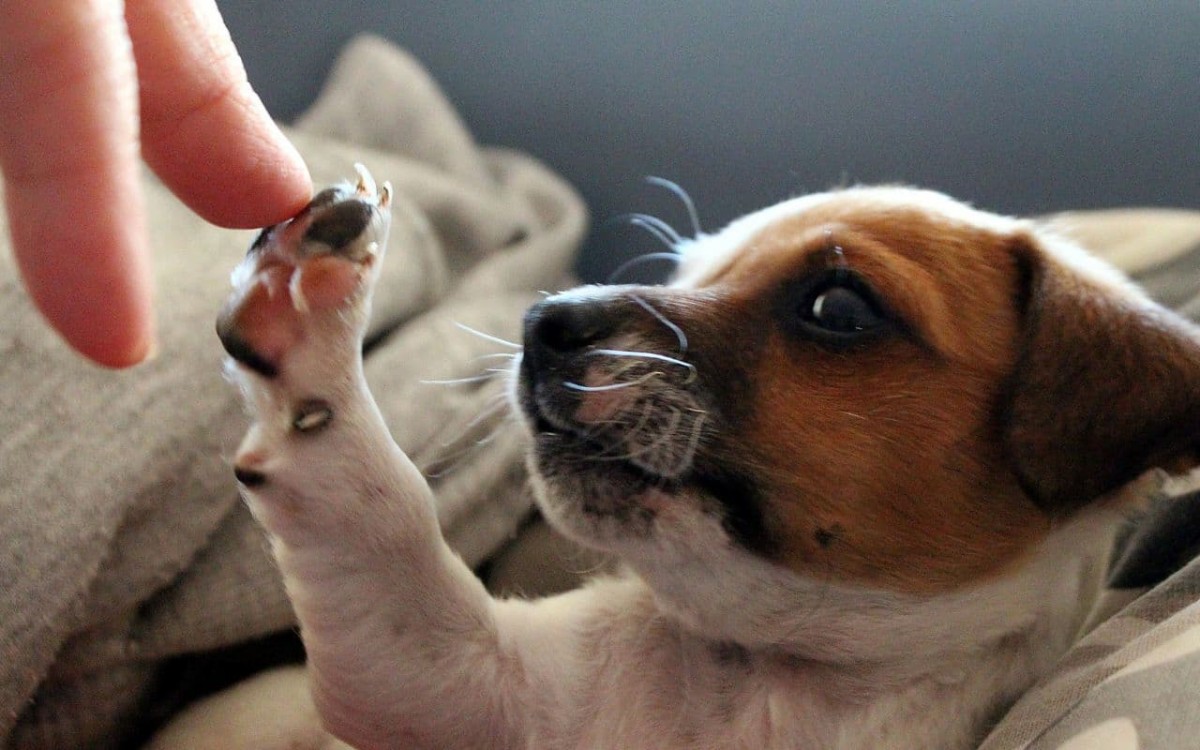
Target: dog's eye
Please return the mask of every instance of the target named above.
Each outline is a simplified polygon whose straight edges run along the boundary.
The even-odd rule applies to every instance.
[[[861,344],[893,330],[904,330],[902,325],[881,302],[868,282],[851,269],[838,268],[815,274],[785,285],[778,298],[777,317],[785,330],[805,340],[814,341],[836,347]]]
[[[826,332],[838,335],[850,335],[867,332],[875,329],[885,321],[874,302],[850,286],[834,285],[825,288],[813,295],[800,312],[805,322]]]

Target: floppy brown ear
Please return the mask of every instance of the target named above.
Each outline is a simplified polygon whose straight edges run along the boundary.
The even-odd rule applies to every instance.
[[[1027,493],[1050,514],[1065,514],[1128,482],[1151,467],[1178,468],[1195,465],[1200,439],[1200,330],[1179,316],[1148,301],[1140,294],[1071,269],[1032,236],[1021,237],[1014,248],[1021,273],[1024,315],[1020,355],[1010,385],[1005,434],[1016,474]]]

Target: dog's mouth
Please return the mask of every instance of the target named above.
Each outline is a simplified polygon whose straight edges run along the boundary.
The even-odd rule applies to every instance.
[[[628,531],[651,524],[664,503],[675,504],[683,494],[701,503],[700,511],[717,515],[732,540],[744,548],[768,554],[774,545],[763,515],[760,489],[752,478],[704,460],[704,452],[696,450],[699,439],[688,439],[678,451],[687,458],[683,463],[662,464],[670,470],[659,470],[630,453],[627,445],[599,439],[578,423],[557,416],[553,405],[548,409],[541,406],[524,380],[519,393],[521,404],[534,434],[533,458],[536,472],[555,490],[560,499],[576,506],[587,517],[615,519]]]
[[[532,440],[530,467],[545,510],[548,505],[568,516],[634,522],[635,528],[622,523],[624,531],[638,531],[635,526],[684,495],[694,495],[705,453],[715,434],[704,379],[691,359],[682,335],[664,336],[662,318],[650,315],[636,293],[591,289],[544,300],[527,312],[524,345],[514,396]]]
[[[652,469],[642,462],[620,441],[606,441],[575,425],[562,425],[546,417],[541,411],[532,417],[535,434],[535,454],[544,472],[559,474],[566,472],[594,475],[605,481],[619,477],[619,484],[657,489],[669,492],[677,491],[686,481],[691,472],[666,474]]]
[[[586,519],[583,528],[568,520],[570,529],[590,528],[593,523],[616,523],[624,535],[642,535],[648,531],[657,516],[655,498],[660,502],[677,496],[687,485],[687,477],[668,477],[639,465],[620,442],[598,439],[581,426],[548,416],[543,409],[526,410],[533,432],[532,470],[541,478],[548,492],[543,509],[560,518]],[[581,541],[594,541],[587,532]]]

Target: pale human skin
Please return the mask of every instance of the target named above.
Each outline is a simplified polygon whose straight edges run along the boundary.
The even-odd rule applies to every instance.
[[[183,202],[205,219],[226,227],[250,228],[273,224],[295,214],[311,197],[312,183],[301,157],[277,128],[249,84],[240,59],[213,0],[0,0],[0,163],[11,235],[19,270],[34,303],[74,350],[100,365],[117,368],[138,364],[155,353],[150,256],[138,161],[142,158]]]

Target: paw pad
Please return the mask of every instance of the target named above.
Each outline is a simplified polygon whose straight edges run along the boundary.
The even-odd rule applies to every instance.
[[[371,280],[384,246],[390,221],[391,187],[386,183],[379,189],[365,167],[356,164],[359,180],[322,190],[296,217],[262,231],[232,276],[234,292],[217,320],[217,333],[230,357],[267,379],[278,376],[283,358],[302,340],[313,316],[364,309]],[[346,319],[358,319],[366,316],[350,316]]]

